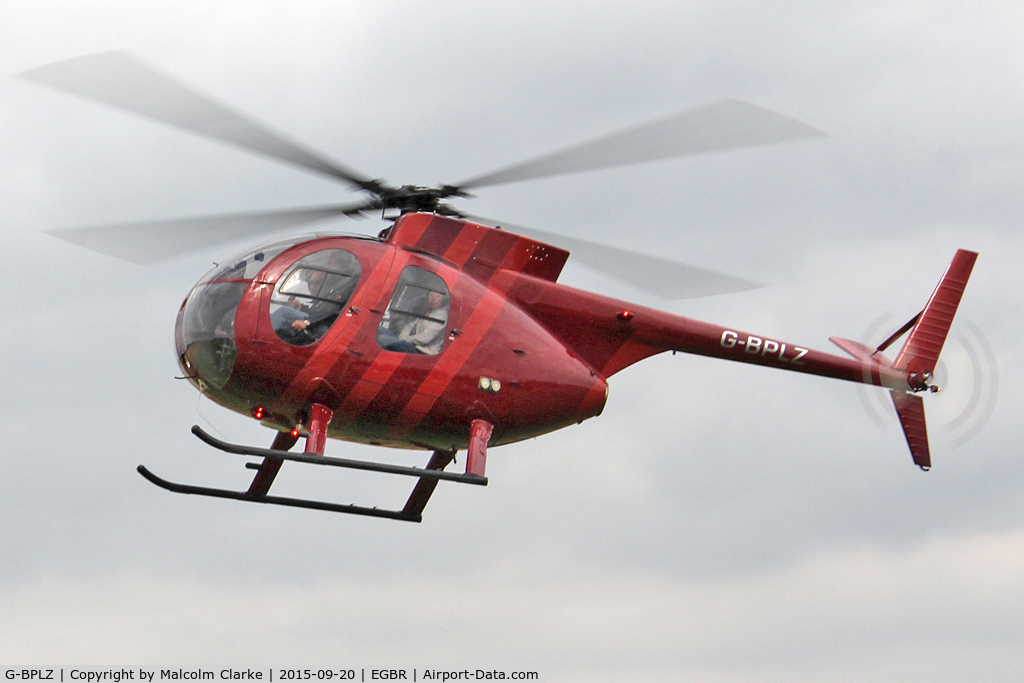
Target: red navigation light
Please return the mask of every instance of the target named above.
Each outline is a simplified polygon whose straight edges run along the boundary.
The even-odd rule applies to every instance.
[[[298,438],[300,435],[300,430],[296,428],[291,431],[291,436],[294,438]]]
[[[264,410],[263,406],[257,406],[252,412],[253,416],[258,420],[262,419],[264,414]]]
[[[631,320],[634,316],[633,312],[629,310],[623,310],[616,315],[620,320],[627,321]]]

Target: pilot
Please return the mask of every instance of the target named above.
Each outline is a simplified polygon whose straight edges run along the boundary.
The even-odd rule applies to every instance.
[[[425,309],[422,316],[418,316],[404,326],[397,336],[383,329],[378,332],[378,341],[381,347],[391,351],[432,355],[438,354],[442,346],[449,311],[444,293],[431,290],[427,296]]]
[[[273,329],[280,335],[288,336],[292,333],[299,333],[305,330],[309,325],[308,314],[302,310],[301,302],[296,297],[292,297],[285,303],[280,305],[270,316]]]
[[[335,321],[354,291],[357,281],[355,277],[342,275],[334,273],[329,276],[326,283],[322,286],[308,310],[308,324],[306,331],[315,338],[322,336]]]
[[[324,280],[325,272],[317,270],[307,270],[304,279],[297,273],[292,275],[282,288],[294,296],[290,296],[288,300],[271,313],[271,321],[273,329],[286,341],[299,340],[301,335],[311,324],[309,312],[303,308],[303,303],[309,304],[308,296],[315,295]]]

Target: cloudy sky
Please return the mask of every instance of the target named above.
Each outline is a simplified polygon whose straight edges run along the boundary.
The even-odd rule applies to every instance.
[[[0,31],[0,253],[8,282],[1,352],[0,663],[479,668],[539,671],[545,681],[1015,680],[1024,661],[1024,461],[1020,453],[1020,376],[1024,186],[1024,12],[1012,3],[914,2],[622,2],[192,1],[166,3],[37,1],[6,6]],[[828,132],[828,138],[485,189],[465,208],[478,214],[660,255],[770,284],[754,292],[679,302],[663,301],[569,264],[563,282],[827,351],[831,335],[878,342],[921,308],[957,247],[981,252],[945,352],[946,391],[927,399],[934,467],[927,475],[913,467],[900,430],[877,395],[837,382],[678,354],[650,359],[613,377],[605,415],[568,430],[491,452],[487,489],[440,485],[420,525],[179,496],[152,487],[133,471],[140,462],[170,479],[242,489],[251,473],[188,434],[195,422],[233,441],[269,446],[269,432],[208,402],[175,376],[172,323],[181,299],[210,264],[247,245],[237,242],[148,268],[74,248],[43,233],[47,228],[347,201],[353,195],[319,177],[9,77],[49,61],[123,48],[333,158],[396,184],[454,182],[557,147],[726,96],[779,110]],[[285,466],[275,491],[344,502],[400,506],[409,482]],[[423,464],[424,456],[331,442],[329,453]],[[369,219],[327,227],[375,233],[381,224]]]

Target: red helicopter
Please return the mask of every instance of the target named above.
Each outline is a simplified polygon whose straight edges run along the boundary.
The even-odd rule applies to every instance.
[[[723,149],[812,137],[821,131],[754,105],[726,100],[451,185],[395,187],[331,162],[163,75],[123,52],[110,52],[76,58],[26,71],[22,77],[123,109],[335,178],[370,196],[360,203],[139,224],[59,230],[52,234],[94,250],[142,263],[241,235],[344,216],[397,212],[379,236],[307,235],[263,244],[223,261],[196,283],[179,310],[174,334],[179,362],[186,378],[206,396],[229,409],[252,417],[277,432],[270,449],[221,442],[195,425],[191,430],[205,442],[225,452],[263,458],[245,465],[257,471],[247,491],[236,491],[179,484],[164,480],[140,465],[137,470],[148,480],[170,491],[419,522],[438,480],[484,485],[487,448],[535,437],[601,415],[608,395],[608,378],[637,361],[665,351],[692,353],[889,388],[915,464],[925,471],[931,467],[922,394],[938,391],[931,378],[977,254],[959,249],[923,310],[876,348],[843,338],[830,339],[851,357],[838,356],[766,336],[702,322],[565,286],[557,282],[570,251],[546,242],[546,234],[490,227],[444,202],[484,186]],[[418,479],[403,509],[394,510],[267,495],[284,461],[406,475]],[[590,264],[638,263],[642,275],[680,297],[746,289],[749,282],[583,241],[552,236]],[[433,452],[424,469],[326,456],[328,438]],[[458,450],[466,450],[465,473],[445,472]],[[907,339],[893,361],[882,354],[908,331]],[[303,437],[304,453],[289,451]]]

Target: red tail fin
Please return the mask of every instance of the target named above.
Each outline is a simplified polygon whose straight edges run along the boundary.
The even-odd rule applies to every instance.
[[[906,371],[908,384],[915,391],[931,390],[938,391],[938,387],[931,387],[929,383],[966,285],[977,257],[977,253],[960,249],[955,255],[924,309],[914,323],[907,340],[893,364],[894,368]],[[893,390],[891,396],[898,415],[914,461],[923,470],[929,470],[931,465],[923,402],[920,396],[901,391]],[[895,340],[891,337],[883,347]],[[904,330],[893,336],[898,337]]]
[[[907,371],[908,381],[915,390],[923,390],[933,372],[958,306],[977,257],[977,253],[960,249],[957,252],[910,333],[907,340],[893,364],[895,368]]]
[[[914,463],[927,472],[931,467],[930,454],[925,420],[924,407],[922,397],[893,389],[890,393],[906,437]]]

